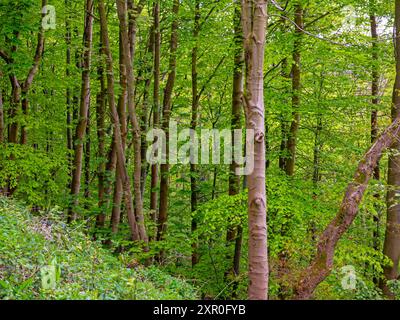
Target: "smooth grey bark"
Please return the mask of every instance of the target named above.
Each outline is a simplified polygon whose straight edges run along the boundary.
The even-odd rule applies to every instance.
[[[249,287],[248,294],[250,300],[264,300],[268,299],[268,287],[269,273],[267,243],[267,212],[265,147],[265,120],[264,97],[264,83],[263,79],[265,42],[267,25],[267,1],[263,0],[242,0],[242,17],[244,40],[246,71],[246,86],[244,97],[246,116],[247,128],[254,130],[255,134],[254,147],[254,172],[247,178],[249,193],[248,199],[249,207],[248,211],[249,215]]]

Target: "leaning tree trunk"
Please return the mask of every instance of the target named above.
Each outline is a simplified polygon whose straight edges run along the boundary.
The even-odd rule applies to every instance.
[[[383,253],[392,261],[392,265],[384,267],[385,280],[396,280],[400,276],[398,271],[400,256],[400,206],[398,196],[400,185],[400,139],[397,135],[391,146],[392,151],[389,158],[388,179],[387,206],[387,218],[386,233]],[[395,0],[395,18],[394,35],[396,66],[396,77],[393,91],[392,102],[392,119],[400,118],[400,0]],[[384,282],[383,287],[384,294],[390,298],[395,297]]]
[[[71,222],[77,219],[76,205],[78,205],[78,201],[81,185],[82,166],[84,141],[88,118],[88,112],[90,104],[90,76],[91,58],[93,35],[93,6],[94,8],[93,0],[87,0],[85,6],[85,27],[83,39],[84,39],[84,46],[82,80],[81,95],[79,115],[79,120],[76,128],[75,137],[75,145],[74,149],[75,151],[73,165],[71,192],[72,202],[69,209],[68,217],[68,221]]]
[[[375,169],[384,151],[392,146],[394,141],[398,139],[400,132],[400,114],[394,121],[376,141],[366,154],[357,169],[353,180],[348,186],[337,216],[331,222],[320,237],[317,247],[317,253],[309,267],[303,272],[300,280],[295,289],[295,298],[301,300],[310,299],[317,286],[330,274],[333,267],[333,260],[336,247],[338,242],[351,225],[356,217],[359,210],[359,206]]]
[[[267,216],[266,218],[267,205],[265,175],[266,170],[265,153],[265,134],[264,85],[263,78],[265,41],[267,24],[267,1],[263,0],[242,0],[242,14],[246,69],[246,88],[244,97],[246,112],[247,128],[254,130],[255,134],[254,147],[254,171],[248,176],[248,184],[249,194],[248,198],[249,208],[249,293],[249,299],[254,300],[264,300],[268,298],[268,283],[269,275],[267,245]]]

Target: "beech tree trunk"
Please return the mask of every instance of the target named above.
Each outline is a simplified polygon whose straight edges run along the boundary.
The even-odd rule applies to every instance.
[[[141,129],[141,158],[142,162],[141,169],[141,190],[142,202],[146,191],[146,185],[148,173],[149,166],[146,158],[148,145],[147,144],[146,135],[148,130],[149,114],[149,107],[151,102],[150,91],[152,80],[153,63],[153,59],[148,59],[146,58],[143,70],[142,70],[145,75],[144,77],[144,81],[143,98],[142,107],[140,111]],[[154,46],[155,36],[153,28],[154,28],[154,25],[150,28],[148,46],[146,55],[153,57],[154,55]]]
[[[88,117],[88,112],[90,104],[90,79],[91,57],[93,37],[93,11],[94,7],[93,0],[86,0],[85,5],[85,22],[83,40],[84,49],[81,91],[80,105],[78,122],[75,133],[74,159],[73,164],[71,191],[72,202],[69,209],[68,218],[68,222],[76,221],[77,217],[76,206],[78,205],[80,189],[81,189],[82,162],[83,158],[83,149]]]
[[[193,36],[194,45],[192,49],[191,63],[192,71],[192,110],[191,129],[196,131],[198,122],[198,112],[200,100],[198,89],[198,73],[197,69],[198,51],[199,48],[198,45],[200,29],[200,19],[201,15],[200,8],[200,0],[195,0],[194,24],[192,36]],[[198,189],[197,182],[198,178],[197,165],[191,162],[190,167],[191,195],[191,211],[192,213],[196,211],[198,206]],[[198,245],[198,240],[193,238],[192,249],[192,267],[198,264],[199,260]],[[191,231],[193,235],[197,229],[197,222],[196,218],[192,217]]]
[[[120,76],[120,85],[121,91],[118,102],[118,113],[120,122],[122,139],[122,143],[124,154],[126,153],[127,133],[128,135],[127,118],[126,114],[127,104],[127,75],[126,68],[124,60],[124,49],[121,43],[122,39],[122,33],[120,29],[119,36],[120,45],[119,48],[119,54]],[[121,205],[123,196],[123,192],[122,179],[118,172],[116,172],[115,184],[114,188],[113,203],[111,219],[111,223],[112,231],[114,234],[118,233],[120,221],[121,221]]]
[[[374,143],[378,136],[378,106],[380,102],[379,95],[379,81],[380,77],[379,73],[379,69],[378,34],[378,30],[377,19],[375,14],[376,10],[376,4],[374,0],[370,0],[370,21],[372,45],[372,70],[371,75],[372,79],[371,88],[372,102],[373,108],[371,112],[371,142]],[[377,214],[374,214],[373,221],[375,225],[375,229],[373,231],[373,248],[378,252],[380,249],[380,225],[381,209],[379,204],[375,205]],[[373,178],[378,181],[380,180],[380,169],[379,164],[375,167]],[[374,277],[374,283],[377,284],[379,283],[378,277]],[[378,193],[373,196],[379,201],[379,195]]]
[[[66,118],[67,130],[66,135],[67,133],[67,143],[68,157],[70,161],[69,168],[69,172],[72,172],[73,158],[73,138],[72,125],[73,109],[71,88],[67,86],[66,93],[66,100],[67,114]],[[66,76],[68,80],[70,79],[71,71],[70,72],[71,64],[71,27],[70,22],[71,18],[69,14],[66,18],[66,29],[65,40],[67,48],[66,49]],[[65,6],[67,9],[70,4],[70,0],[65,0]]]
[[[113,68],[113,60],[110,48],[108,32],[108,24],[103,0],[99,0],[98,5],[100,19],[103,50],[104,55],[106,56],[107,74],[107,83],[108,101],[111,115],[111,119],[114,126],[114,150],[117,160],[117,169],[118,173],[122,179],[122,183],[124,192],[124,197],[126,209],[127,210],[128,222],[131,229],[132,237],[134,241],[142,240],[139,233],[138,224],[136,220],[133,204],[129,175],[126,166],[126,162],[121,132],[120,121],[116,104],[114,90],[115,84]]]
[[[234,18],[234,44],[235,48],[233,78],[232,99],[231,129],[232,131],[232,151],[235,147],[234,134],[234,130],[241,129],[241,122],[243,106],[242,100],[243,92],[244,61],[243,42],[243,34],[241,24],[241,11],[239,1],[235,1]],[[225,276],[226,278],[230,275],[235,277],[239,276],[240,270],[240,261],[242,242],[242,225],[237,225],[228,229],[227,236],[227,244],[229,251],[233,243],[234,245],[234,254],[228,253],[227,259],[232,261],[232,267],[227,271]],[[233,152],[232,157],[232,163],[230,167],[229,184],[229,195],[233,196],[239,194],[240,190],[240,176],[236,174],[236,170],[240,167],[236,161]],[[234,299],[236,296],[236,292],[237,284],[235,280],[233,285],[232,296]],[[228,278],[227,281],[231,282],[232,280]]]
[[[254,130],[255,134],[254,147],[254,172],[248,176],[249,202],[249,290],[248,294],[250,300],[264,300],[268,298],[268,282],[269,276],[267,242],[267,205],[265,173],[266,169],[265,154],[265,122],[263,69],[264,71],[264,56],[267,21],[267,1],[263,0],[242,0],[242,16],[244,39],[246,70],[246,88],[244,97],[246,112],[247,128]]]
[[[88,201],[90,197],[90,182],[91,168],[90,164],[91,160],[91,139],[90,135],[91,131],[91,123],[90,119],[91,115],[90,108],[88,111],[88,120],[86,130],[86,137],[84,162],[85,164],[85,181],[84,196],[86,200],[85,209],[89,209]]]
[[[292,110],[293,108],[292,121],[287,144],[287,148],[289,155],[285,162],[285,171],[287,175],[294,176],[296,155],[297,139],[300,122],[300,115],[298,109],[300,105],[301,74],[301,52],[300,50],[302,30],[303,28],[303,9],[299,1],[298,3],[297,1],[295,9],[295,21],[296,25],[295,30],[295,38],[293,55],[292,80]]]
[[[160,123],[160,99],[159,95],[160,89],[160,66],[161,44],[160,21],[160,4],[159,0],[156,0],[154,6],[154,11],[153,15],[154,17],[154,75],[153,104],[153,128],[158,130]],[[157,207],[158,193],[156,190],[158,185],[159,177],[158,172],[160,167],[155,163],[151,168],[151,173],[150,208],[152,221],[156,222],[158,216]],[[154,140],[154,144],[158,141]]]
[[[8,142],[12,144],[18,144],[18,128],[19,128],[17,120],[15,119],[17,114],[18,107],[20,103],[21,99],[21,87],[19,82],[15,75],[11,74],[9,77],[10,79],[12,90],[11,94],[10,107],[8,114],[9,123],[8,138]]]
[[[4,142],[4,115],[3,100],[2,91],[0,88],[0,144],[1,146]]]
[[[105,186],[106,174],[106,151],[105,147],[106,137],[106,129],[105,125],[106,111],[106,93],[104,74],[104,69],[101,61],[98,70],[98,78],[100,85],[100,90],[97,95],[96,108],[97,131],[98,145],[98,157],[100,160],[98,167],[98,203],[100,212],[97,217],[96,222],[97,227],[102,228],[105,226],[106,212]]]
[[[122,45],[122,63],[125,67],[127,78],[127,102],[130,122],[132,127],[134,151],[134,194],[135,214],[141,241],[143,241],[145,246],[144,249],[148,250],[148,238],[144,220],[143,207],[143,203],[141,193],[141,168],[142,164],[141,155],[141,133],[140,124],[136,112],[134,92],[135,79],[134,78],[132,61],[134,53],[130,50],[130,45],[134,45],[130,40],[128,31],[127,10],[127,4],[126,0],[116,0],[117,6],[117,10],[121,35],[120,47]]]
[[[398,138],[400,133],[400,115],[398,115],[394,121],[376,141],[365,155],[363,159],[360,163],[352,181],[348,186],[337,216],[331,222],[320,237],[317,246],[317,252],[310,266],[303,272],[299,282],[295,288],[295,299],[301,300],[310,299],[317,286],[330,274],[333,267],[333,260],[336,247],[339,240],[348,229],[356,217],[359,210],[359,206],[375,169],[384,151],[391,147]]]
[[[158,223],[157,236],[157,241],[163,240],[166,232],[166,224],[168,217],[168,206],[169,184],[169,169],[170,167],[168,163],[169,159],[169,125],[171,113],[172,101],[172,97],[176,75],[176,63],[177,59],[176,55],[178,44],[178,17],[180,5],[180,0],[174,0],[172,11],[173,19],[171,27],[169,70],[167,82],[164,93],[161,128],[166,134],[167,144],[166,153],[167,163],[161,164],[160,175],[160,199]],[[162,250],[159,256],[159,260],[162,261],[163,256],[163,252]]]
[[[396,280],[400,276],[398,271],[400,256],[400,206],[398,196],[400,188],[400,142],[399,135],[396,135],[391,146],[392,151],[389,157],[388,179],[387,206],[387,219],[385,240],[383,253],[392,261],[392,265],[384,267],[385,280]],[[395,15],[394,36],[396,67],[396,75],[392,99],[392,119],[396,119],[400,117],[400,0],[395,0]],[[394,298],[394,294],[389,289],[385,282],[383,285],[383,291],[386,296],[390,298]]]

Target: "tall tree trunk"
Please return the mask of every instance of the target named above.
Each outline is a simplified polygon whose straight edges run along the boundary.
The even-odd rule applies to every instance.
[[[2,90],[0,87],[0,147],[2,147],[5,141],[4,138],[4,116],[3,101]],[[6,192],[6,188],[3,188],[1,185],[0,188],[0,195],[4,195]],[[0,71],[0,76],[2,76],[2,75]],[[1,166],[0,164],[0,168],[1,170]]]
[[[269,276],[267,242],[267,218],[266,214],[267,208],[265,165],[265,135],[264,84],[263,79],[265,43],[267,23],[267,1],[263,0],[242,0],[242,14],[246,69],[246,88],[244,97],[246,112],[247,128],[254,130],[255,134],[254,147],[254,171],[248,176],[249,202],[249,290],[248,294],[250,300],[264,300],[268,298],[268,282]]]
[[[392,261],[392,265],[384,267],[385,280],[396,280],[400,276],[398,271],[400,255],[400,206],[398,196],[400,185],[400,140],[397,134],[396,138],[391,146],[392,151],[389,158],[388,179],[387,208],[387,220],[385,240],[383,253]],[[395,0],[395,17],[394,36],[396,67],[396,77],[393,91],[392,104],[392,119],[400,118],[400,0]],[[383,287],[384,294],[391,298],[395,297],[384,282]]]
[[[200,0],[195,0],[194,25],[193,32],[193,36],[194,46],[192,49],[192,59],[191,63],[192,69],[192,110],[191,129],[196,131],[198,122],[199,97],[198,88],[198,76],[197,65],[199,45],[200,21],[201,14],[200,9]],[[197,179],[198,181],[197,165],[191,162],[190,167],[191,195],[191,212],[193,213],[197,210],[198,202],[198,192]],[[199,260],[198,245],[198,240],[193,238],[192,249],[192,267],[198,264]],[[195,217],[192,217],[191,231],[193,235],[197,229],[197,221]]]
[[[172,101],[172,97],[176,75],[176,66],[177,56],[176,56],[178,44],[178,17],[180,5],[180,0],[174,0],[172,12],[173,19],[171,27],[170,49],[169,70],[167,82],[164,93],[161,128],[166,133],[167,145],[166,151],[167,163],[161,164],[160,173],[160,199],[157,235],[157,240],[160,241],[164,239],[166,231],[166,224],[168,216],[169,177],[169,169],[170,167],[168,163],[169,159],[169,125],[171,113]],[[163,251],[160,251],[159,259],[162,263],[163,255]]]
[[[241,24],[241,11],[239,1],[235,1],[234,18],[234,44],[235,48],[234,57],[233,83],[232,94],[232,110],[231,119],[232,141],[232,151],[235,147],[235,143],[234,130],[241,129],[241,122],[243,106],[242,102],[243,90],[243,76],[244,62],[243,39],[243,34]],[[233,243],[235,247],[233,257],[229,251],[227,259],[232,261],[232,267],[226,272],[226,279],[230,274],[235,277],[239,276],[240,268],[240,261],[242,242],[242,225],[233,226],[227,230],[227,243],[229,250]],[[232,155],[232,163],[230,167],[229,184],[229,195],[233,196],[239,194],[240,190],[240,176],[235,173],[239,167],[239,165],[236,161],[233,152]],[[236,294],[237,283],[235,281],[233,286],[232,297],[235,298]],[[231,281],[231,279],[227,279],[227,281]]]
[[[97,217],[96,222],[97,227],[102,228],[105,226],[106,212],[106,198],[105,191],[106,169],[106,149],[105,151],[106,133],[105,121],[106,115],[106,93],[104,74],[104,69],[101,61],[98,70],[98,79],[100,83],[100,90],[97,95],[96,108],[97,131],[98,145],[98,157],[100,160],[98,167],[98,193],[99,213]]]
[[[160,4],[159,0],[156,0],[154,6],[154,14],[153,12],[154,20],[154,75],[153,104],[153,128],[158,129],[160,124],[160,99],[159,95],[160,89],[160,66],[161,44],[160,21]],[[159,167],[157,164],[153,164],[151,168],[151,186],[150,203],[151,217],[153,222],[156,222],[157,216],[157,200],[158,200],[157,196],[158,192],[156,191],[158,184],[159,177],[158,175]],[[154,143],[158,142],[155,139]]]
[[[372,84],[371,88],[372,102],[373,108],[371,112],[371,142],[374,143],[378,136],[378,106],[380,102],[379,99],[379,67],[378,63],[379,59],[378,44],[378,28],[376,16],[375,14],[376,8],[375,9],[376,4],[374,0],[370,0],[370,25],[371,29],[372,49],[372,70],[371,74],[372,78]],[[375,228],[373,232],[373,248],[378,252],[380,249],[380,208],[379,204],[375,205],[377,213],[373,217],[373,221],[375,225]],[[380,181],[380,169],[378,164],[374,171],[374,176],[373,176],[376,181]],[[376,276],[374,279],[374,283],[378,284],[379,281]],[[377,192],[374,196],[379,201],[379,195]]]
[[[117,170],[122,179],[123,185],[125,204],[127,212],[129,226],[131,227],[132,240],[142,240],[139,231],[134,210],[129,176],[127,170],[120,125],[120,121],[116,104],[114,90],[115,84],[113,68],[113,60],[110,48],[108,32],[108,25],[105,8],[103,0],[99,0],[98,5],[101,29],[103,52],[106,57],[107,73],[107,82],[108,102],[110,107],[111,119],[114,126],[114,149],[111,153],[111,155],[114,151],[117,159]],[[112,160],[113,155],[109,156]]]
[[[146,189],[146,184],[149,166],[148,165],[146,157],[148,148],[147,143],[146,136],[148,128],[149,116],[149,109],[151,97],[150,96],[150,90],[152,79],[153,63],[153,59],[149,59],[145,58],[145,68],[144,72],[146,75],[144,79],[143,101],[142,105],[141,114],[141,158],[142,162],[141,169],[141,190],[142,200],[143,202]],[[154,53],[154,46],[155,36],[153,28],[154,28],[154,24],[150,29],[148,49],[145,56],[149,55],[153,57]]]
[[[0,144],[1,146],[4,142],[4,114],[3,101],[2,90],[0,87]]]
[[[90,107],[88,110],[88,116],[87,114],[88,120],[86,130],[85,156],[84,159],[85,167],[84,172],[85,170],[85,186],[84,191],[85,205],[85,209],[89,210],[89,205],[88,201],[90,197],[90,178],[91,170],[90,172],[91,151],[91,140],[90,136],[91,130],[91,123],[90,118],[91,114],[90,111]]]
[[[66,119],[67,129],[67,142],[68,156],[70,164],[69,172],[73,171],[72,170],[73,160],[73,138],[72,125],[73,109],[71,89],[68,85],[66,92],[66,103],[67,111],[66,109],[67,115]],[[67,48],[66,49],[66,77],[68,81],[72,72],[70,70],[71,66],[71,27],[70,23],[71,17],[69,14],[66,18],[66,26],[65,24],[66,29],[65,40]],[[68,8],[70,4],[70,0],[65,0],[65,8]]]
[[[142,163],[141,158],[141,135],[140,124],[136,112],[134,95],[135,89],[134,91],[135,80],[134,78],[132,61],[133,57],[130,49],[130,45],[133,45],[129,38],[127,15],[127,4],[125,0],[116,0],[119,23],[121,35],[121,40],[120,44],[123,50],[123,64],[124,64],[127,76],[127,100],[129,116],[132,128],[134,149],[134,191],[135,213],[140,236],[140,240],[144,242],[145,248],[143,249],[148,250],[148,238],[144,220],[143,203],[141,193],[141,167]]]
[[[87,125],[87,119],[90,102],[90,78],[91,58],[93,35],[93,0],[86,0],[85,5],[85,23],[83,39],[84,50],[83,59],[82,82],[79,116],[79,120],[76,128],[75,137],[75,146],[74,163],[72,175],[71,192],[72,201],[68,215],[68,222],[71,222],[77,219],[76,207],[78,204],[81,185],[82,164],[84,139]]]
[[[288,176],[294,176],[296,155],[297,139],[300,122],[300,114],[298,110],[300,103],[301,77],[301,47],[301,40],[303,25],[303,9],[301,3],[297,1],[295,9],[295,21],[296,25],[295,32],[295,38],[293,56],[292,79],[292,106],[293,112],[292,117],[292,121],[290,129],[288,143],[287,148],[290,156],[286,160],[286,166],[285,170]]]
[[[12,90],[11,94],[10,107],[8,115],[9,123],[8,138],[8,142],[12,144],[18,144],[18,123],[16,119],[17,114],[19,105],[21,100],[21,87],[19,82],[15,75],[11,74],[9,77],[10,79]]]
[[[124,153],[126,152],[126,143],[128,131],[127,124],[126,110],[127,106],[127,74],[126,67],[124,63],[124,54],[123,47],[121,44],[119,47],[120,81],[120,85],[121,91],[118,102],[118,113],[120,121],[122,140],[122,142]],[[116,171],[115,188],[114,186],[113,205],[112,209],[111,222],[112,231],[115,235],[117,233],[119,228],[119,224],[121,220],[121,207],[123,192],[122,179],[120,175]],[[120,29],[119,36],[120,45],[123,37]]]

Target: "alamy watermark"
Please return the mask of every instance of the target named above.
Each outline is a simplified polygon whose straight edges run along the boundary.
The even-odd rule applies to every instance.
[[[45,30],[52,30],[56,29],[56,10],[54,6],[50,5],[47,5],[42,8],[43,19],[42,17],[42,28]]]
[[[198,131],[190,129],[184,129],[178,132],[178,126],[176,122],[171,121],[169,127],[168,135],[165,131],[158,129],[153,129],[148,132],[146,138],[147,142],[152,143],[148,149],[147,154],[147,161],[151,164],[181,164],[185,165],[190,164],[201,164],[205,165],[212,164],[217,165],[222,164],[229,165],[235,163],[239,166],[234,174],[239,175],[251,175],[254,170],[254,153],[255,131],[251,129],[244,130],[238,129],[234,130],[202,129]],[[168,150],[167,147],[167,139],[168,141]]]
[[[341,282],[342,288],[345,290],[354,290],[356,289],[357,281],[357,276],[356,271],[354,266],[350,265],[341,268],[341,273],[343,276]]]

